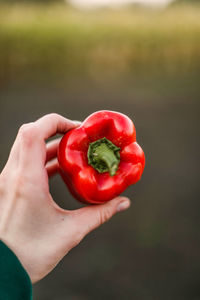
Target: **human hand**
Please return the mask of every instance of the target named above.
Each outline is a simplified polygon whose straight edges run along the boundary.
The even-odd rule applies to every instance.
[[[118,197],[102,205],[97,205],[85,207],[75,210],[65,210],[59,207],[54,201],[49,190],[49,177],[60,171],[56,157],[59,140],[57,139],[46,144],[45,140],[57,133],[64,133],[69,130],[78,126],[78,123],[67,119],[57,114],[49,114],[32,123],[26,124],[21,127],[12,148],[7,162],[0,176],[0,238],[18,257],[31,279],[32,283],[38,281],[48,274],[69,251],[74,247],[90,232],[111,218],[118,211],[126,210],[130,205],[130,200],[124,197]]]

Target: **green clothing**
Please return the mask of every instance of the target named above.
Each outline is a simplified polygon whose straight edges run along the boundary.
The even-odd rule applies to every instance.
[[[0,242],[0,300],[28,300],[32,299],[32,285],[29,276],[16,256],[1,240]]]

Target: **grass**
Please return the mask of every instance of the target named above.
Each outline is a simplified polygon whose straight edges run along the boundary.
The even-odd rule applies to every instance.
[[[131,73],[154,71],[158,69],[166,72],[187,71],[200,66],[200,6],[184,5],[171,7],[165,10],[143,10],[139,9],[119,10],[107,10],[84,12],[71,9],[64,6],[56,5],[45,6],[39,5],[14,5],[0,7],[0,75],[2,79],[20,74],[26,76],[36,73],[43,77],[51,75],[56,76],[80,75],[97,76],[119,76]]]

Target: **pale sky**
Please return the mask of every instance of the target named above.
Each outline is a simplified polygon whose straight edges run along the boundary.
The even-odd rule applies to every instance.
[[[97,7],[104,6],[120,6],[124,4],[138,3],[146,5],[155,6],[164,6],[168,4],[174,0],[69,0],[72,4],[78,7],[87,8]]]

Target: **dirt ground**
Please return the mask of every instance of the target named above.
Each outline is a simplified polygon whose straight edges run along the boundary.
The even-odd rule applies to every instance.
[[[49,276],[34,286],[34,298],[45,300],[62,300],[66,299],[75,300],[130,300],[156,299],[169,300],[195,300],[200,299],[200,259],[199,212],[200,208],[199,193],[199,123],[200,93],[199,74],[182,74],[146,76],[124,78],[120,80],[103,80],[75,79],[61,83],[39,83],[33,80],[25,82],[15,81],[8,83],[0,88],[0,117],[1,123],[0,132],[1,140],[0,163],[1,169],[5,163],[19,126],[23,123],[34,120],[46,113],[57,112],[69,118],[82,120],[95,110],[106,109],[121,111],[133,119],[137,130],[137,137],[146,154],[146,167],[141,181],[124,192],[132,199],[132,206],[128,211],[114,217],[111,221],[92,233],[77,247],[71,251]],[[64,208],[73,209],[80,206],[69,194],[64,184],[58,176],[50,180],[51,191],[56,202]]]

